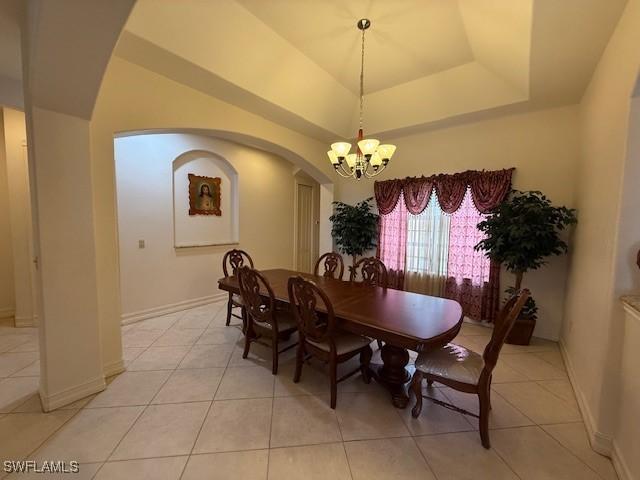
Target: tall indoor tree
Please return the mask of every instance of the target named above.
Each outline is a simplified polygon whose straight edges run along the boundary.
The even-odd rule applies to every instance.
[[[333,202],[335,206],[334,214],[330,218],[332,224],[332,235],[340,252],[352,256],[354,265],[358,256],[362,256],[366,252],[376,247],[377,241],[379,215],[372,211],[372,204],[373,198],[368,198],[352,206],[342,202]]]
[[[484,251],[489,258],[505,266],[507,270],[515,275],[515,285],[506,291],[512,294],[521,289],[524,274],[528,271],[538,269],[547,263],[548,257],[566,254],[568,246],[561,236],[561,232],[577,222],[575,210],[562,206],[554,206],[542,192],[512,190],[508,198],[493,211],[487,219],[478,224],[478,229],[485,233],[486,238],[478,243],[475,248]],[[531,297],[523,313],[535,320],[537,308]]]

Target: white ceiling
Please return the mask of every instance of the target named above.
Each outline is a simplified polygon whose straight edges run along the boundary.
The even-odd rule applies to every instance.
[[[361,18],[369,18],[373,25],[367,30],[365,39],[366,91],[370,93],[446,70],[474,60],[458,1],[428,0],[402,0],[373,2],[366,0],[293,1],[289,0],[237,0],[243,6],[352,92],[358,95],[361,52],[361,33],[356,26],[356,21]]]
[[[365,80],[365,131],[382,136],[442,125],[477,115],[498,114],[510,109],[530,109],[578,102],[627,0],[201,0],[138,0],[115,54],[185,84],[321,139],[353,136],[357,127],[360,38],[355,22],[365,16],[373,21],[366,37]]]

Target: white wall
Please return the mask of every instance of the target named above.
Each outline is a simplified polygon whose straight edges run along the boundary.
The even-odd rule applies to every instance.
[[[516,167],[513,179],[514,188],[522,190],[542,190],[557,205],[575,206],[576,185],[575,174],[579,159],[579,152],[577,107],[563,107],[481,121],[397,138],[384,138],[385,142],[396,144],[398,148],[387,170],[380,175],[380,179],[459,172],[469,169],[485,169],[489,170]],[[539,306],[539,317],[534,335],[558,340],[563,317],[567,264],[567,257],[551,258],[549,264],[540,270],[525,274],[524,285],[531,289]],[[341,180],[336,185],[336,198],[347,203],[354,203],[373,195],[373,181]],[[501,288],[505,288],[513,282],[512,274],[502,274]]]
[[[329,212],[333,198],[333,186],[330,182],[330,166],[323,162],[326,150],[325,144],[209,96],[114,56],[111,60],[104,78],[91,123],[92,165],[98,280],[98,297],[103,365],[113,364],[122,358],[121,343],[121,304],[120,295],[114,161],[114,136],[121,132],[143,131],[153,129],[197,129],[224,134],[236,141],[249,141],[253,145],[285,158],[308,172],[321,183],[321,209],[324,214]],[[328,215],[324,215],[320,225],[321,244],[326,246],[330,241]]]
[[[292,164],[272,154],[234,143],[201,135],[181,134],[149,134],[116,138],[115,145],[121,294],[123,318],[127,320],[139,318],[146,312],[190,301],[205,301],[218,294],[217,281],[222,275],[222,255],[237,245],[175,249],[173,235],[173,161],[186,152],[194,150],[208,151],[226,160],[238,174],[239,196],[239,247],[249,252],[259,268],[293,267],[293,225],[294,173]],[[141,238],[147,244],[143,250],[137,247]]]
[[[631,98],[640,65],[639,49],[640,41],[640,0],[630,0],[592,78],[580,106],[582,156],[578,178],[578,204],[581,218],[575,233],[575,246],[571,261],[565,325],[562,334],[562,342],[572,379],[594,447],[604,453],[614,453],[614,463],[625,463],[624,457],[616,459],[616,450],[630,462],[637,456],[637,449],[633,451],[629,442],[617,445],[616,425],[636,419],[619,418],[622,387],[619,375],[625,338],[623,311],[618,298],[620,294],[639,288],[640,280],[632,260],[638,239],[638,162],[637,151],[629,157],[635,137],[637,149],[638,123],[630,133]],[[640,477],[640,472],[634,471],[635,478]],[[636,405],[634,416],[639,412]]]
[[[15,297],[15,325],[20,327],[25,326],[34,326],[37,321],[35,301],[35,270],[33,260],[34,256],[33,249],[31,195],[29,183],[29,172],[26,141],[26,131],[25,116],[23,112],[5,108],[3,112],[4,120],[4,131],[9,203],[8,208],[11,230],[13,270],[13,281]]]
[[[11,232],[9,206],[9,193],[7,173],[7,163],[6,156],[3,114],[3,110],[0,108],[0,319],[9,317],[13,317],[15,308],[14,295],[13,266],[13,260],[11,240]]]

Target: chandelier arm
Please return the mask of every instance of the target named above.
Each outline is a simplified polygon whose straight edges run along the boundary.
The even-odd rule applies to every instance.
[[[347,175],[343,173],[339,170],[336,170],[336,173],[343,178],[350,178],[353,176],[351,175]]]
[[[368,178],[372,178],[380,174],[386,167],[386,165],[381,165],[377,170],[373,169],[373,173],[371,174],[369,174],[366,170],[365,173],[366,177]]]
[[[336,169],[336,173],[337,172],[342,176],[346,178],[351,177],[354,175],[355,171],[349,167],[349,171],[345,168],[344,164],[340,164],[338,169]]]

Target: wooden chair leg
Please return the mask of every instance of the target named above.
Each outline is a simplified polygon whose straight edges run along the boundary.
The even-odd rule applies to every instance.
[[[248,316],[245,306],[241,307],[242,328],[242,332],[246,335],[248,334],[249,327],[249,323]]]
[[[371,380],[371,376],[369,368],[370,363],[373,353],[373,351],[370,346],[366,346],[360,353],[360,366],[363,379],[365,384],[369,384]]]
[[[329,363],[330,377],[331,399],[331,408],[334,409],[336,408],[337,398],[337,366],[336,359],[332,358]]]
[[[300,338],[299,341],[296,353],[296,364],[293,382],[298,383],[301,378],[302,369],[304,361],[304,342],[302,338]]]
[[[226,322],[226,326],[229,326],[230,324],[231,317],[232,313],[232,300],[231,295],[230,293],[227,307],[227,313]]]
[[[488,406],[489,410],[492,410],[491,395],[491,391],[492,375],[489,380],[489,385],[488,383],[487,389],[488,395],[487,393],[488,402]]]
[[[279,358],[278,349],[278,336],[276,331],[274,328],[274,332],[272,336],[272,375],[276,375],[278,371],[278,356]]]
[[[484,448],[488,449],[490,448],[489,427],[490,396],[490,384],[486,387],[481,389],[479,393],[479,407],[480,412],[479,419],[479,427],[482,444]]]
[[[423,399],[422,394],[422,384],[423,374],[418,370],[416,370],[413,376],[410,387],[416,399],[416,403],[412,410],[412,415],[415,419],[420,415],[422,408]]]
[[[246,359],[250,350],[250,346],[252,338],[252,335],[250,321],[247,321],[247,326],[245,330],[245,343],[242,358]]]

